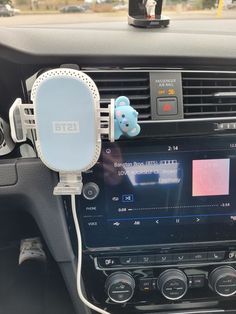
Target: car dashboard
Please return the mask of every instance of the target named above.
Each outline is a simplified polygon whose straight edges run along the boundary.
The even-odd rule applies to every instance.
[[[77,242],[71,211],[70,198],[53,196],[53,189],[58,179],[57,174],[47,169],[36,155],[34,131],[25,145],[15,144],[11,141],[8,123],[9,108],[17,97],[29,103],[32,86],[38,76],[50,69],[67,68],[83,71],[93,79],[99,90],[102,108],[106,107],[112,99],[123,95],[129,97],[132,105],[139,114],[140,134],[133,140],[123,138],[115,143],[110,143],[104,139],[100,158],[94,167],[85,173],[83,192],[76,200],[83,241],[83,285],[87,298],[96,305],[112,313],[213,313],[234,311],[236,307],[236,200],[234,191],[236,187],[236,59],[235,20],[199,20],[187,21],[175,20],[168,29],[135,29],[123,23],[96,23],[62,26],[41,26],[0,29],[0,114],[2,121],[2,140],[0,150],[0,210],[24,208],[34,218],[53,257],[58,264],[77,313],[91,313],[77,296],[76,279]]]

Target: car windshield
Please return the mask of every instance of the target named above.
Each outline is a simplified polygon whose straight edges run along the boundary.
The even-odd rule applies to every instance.
[[[129,10],[129,0],[0,0],[0,27],[10,26],[35,25],[67,25],[92,22],[119,21],[126,21]],[[173,0],[160,0],[133,0],[140,8],[144,18],[149,18],[148,13],[150,9],[150,4],[154,1],[155,6],[160,6],[161,2],[163,5],[162,14],[168,16],[171,20],[218,19],[236,19],[236,0]]]

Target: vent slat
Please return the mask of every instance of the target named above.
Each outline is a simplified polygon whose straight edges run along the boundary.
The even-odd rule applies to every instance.
[[[206,97],[214,97],[214,94],[194,94],[188,95],[184,94],[183,97],[186,98],[190,98],[203,97],[201,98]]]
[[[149,86],[128,86],[124,87],[126,86],[109,87],[99,87],[98,85],[98,88],[100,92],[101,93],[112,92],[121,91],[119,90],[126,91],[145,91],[149,90]],[[95,82],[96,84],[96,81]]]
[[[151,111],[151,106],[149,105],[133,105],[133,107],[135,110],[146,109],[150,109]]]
[[[206,116],[216,115],[220,116],[218,115],[223,115],[236,114],[236,111],[218,111],[220,112],[214,111],[210,112],[210,111],[208,112],[195,112],[194,114],[192,113],[185,113],[186,116]]]
[[[143,113],[139,114],[139,119],[142,120],[150,120],[151,118],[151,114],[141,114]]]
[[[212,81],[213,79],[209,77],[208,78],[206,77],[183,77],[183,81]],[[232,78],[227,77],[223,77],[219,78],[215,77],[214,80],[215,81],[236,81],[236,78],[232,77]]]
[[[207,103],[203,104],[185,104],[185,107],[198,107],[213,106],[222,107],[226,105],[231,106],[236,106],[236,103],[219,104],[214,103]]]
[[[217,89],[218,91],[218,89],[222,90],[227,89],[232,89],[230,90],[234,89],[236,92],[236,86],[183,86],[184,89],[202,89],[200,90],[209,89],[214,89],[212,90]]]
[[[184,118],[188,119],[192,118],[217,117],[224,117],[236,114],[236,73],[223,73],[199,72],[194,73],[182,73],[183,87]]]
[[[150,105],[150,96],[148,95],[129,95],[129,99],[132,101],[138,101],[142,100],[144,103],[144,101],[149,103]],[[107,97],[100,100],[100,103],[105,104],[111,103],[110,102],[111,98],[115,96],[111,95],[109,96],[111,97]]]
[[[190,98],[205,97],[215,97],[214,94],[205,94],[201,93],[203,94],[190,94],[192,95],[187,94],[183,94],[183,97],[186,98]]]
[[[107,106],[112,98],[116,98],[123,95],[129,97],[132,105],[139,113],[139,120],[151,120],[151,114],[150,93],[149,72],[140,72],[118,71],[107,70],[102,72],[96,71],[92,71],[86,72],[95,82],[98,88],[100,94],[101,100],[100,102],[103,107]]]
[[[147,84],[148,80],[147,78],[126,78],[124,75],[124,77],[119,79],[119,78],[103,79],[95,79],[95,80],[97,84],[102,83],[112,82],[112,83],[116,82],[120,83],[125,82],[137,83],[138,82],[146,82]]]
[[[140,110],[144,109],[148,109],[151,110],[151,106],[147,104],[148,105],[143,104],[137,105],[133,104],[132,107],[136,110],[140,112]],[[110,104],[109,103],[108,101],[107,103],[103,103],[106,105]]]

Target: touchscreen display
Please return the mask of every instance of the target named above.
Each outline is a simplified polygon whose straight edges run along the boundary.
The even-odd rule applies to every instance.
[[[78,210],[82,224],[83,235],[87,248],[147,245],[155,245],[176,243],[236,240],[236,144],[231,137],[225,138],[198,138],[163,141],[158,140],[108,144],[104,146],[99,162],[92,170],[85,175],[85,181],[96,183],[99,188],[99,193],[96,199],[88,200],[81,195],[78,199]]]

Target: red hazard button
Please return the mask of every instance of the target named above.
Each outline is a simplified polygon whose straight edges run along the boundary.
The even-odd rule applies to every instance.
[[[173,115],[177,115],[178,111],[178,108],[177,99],[173,97],[174,98],[157,98],[157,114],[160,115],[164,116]]]
[[[168,113],[169,112],[173,110],[173,108],[172,104],[168,103],[165,103],[163,106],[163,111]]]

